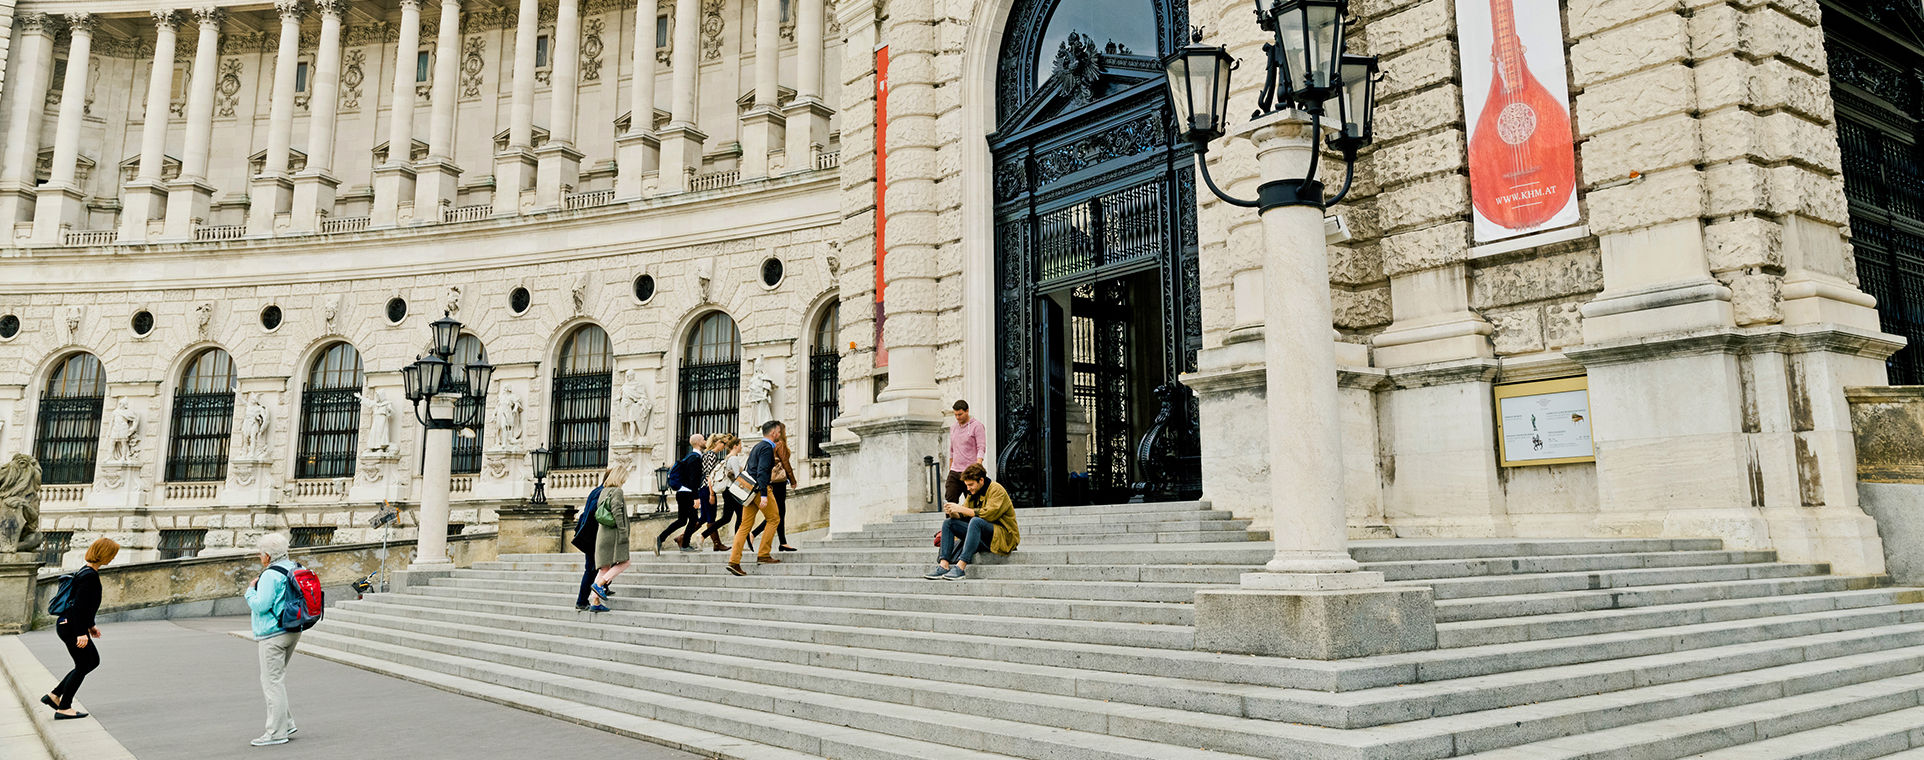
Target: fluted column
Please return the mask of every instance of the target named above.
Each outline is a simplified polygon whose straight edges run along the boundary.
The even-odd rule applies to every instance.
[[[783,110],[787,118],[785,156],[787,173],[812,170],[816,149],[827,144],[829,137],[829,120],[834,111],[823,98],[824,83],[823,64],[825,55],[824,16],[824,0],[798,0],[799,8],[796,23],[797,57],[795,97]]]
[[[81,124],[84,114],[88,73],[91,63],[91,44],[96,18],[89,13],[71,13],[65,16],[70,32],[68,59],[57,123],[49,182],[40,187],[35,203],[33,238],[39,244],[60,244],[64,230],[83,223],[85,194],[75,181]]]
[[[536,191],[536,210],[560,209],[566,196],[579,181],[579,165],[583,154],[574,146],[579,73],[580,39],[579,0],[557,0],[556,28],[551,58],[551,107],[548,143],[535,151],[539,164]]]
[[[420,223],[439,222],[443,208],[453,205],[458,189],[458,180],[462,170],[455,161],[455,122],[457,99],[455,86],[460,62],[461,8],[460,0],[441,0],[439,24],[430,94],[432,111],[429,134],[429,155],[416,165],[415,222]]]
[[[291,147],[294,91],[301,17],[300,0],[277,0],[276,10],[280,20],[280,26],[271,96],[268,138],[262,172],[250,180],[250,206],[247,218],[248,235],[273,235],[277,215],[291,211],[292,183],[288,170]]]
[[[34,176],[39,148],[45,97],[50,82],[54,49],[55,19],[45,13],[27,12],[15,16],[21,30],[20,42],[11,55],[16,64],[5,85],[15,91],[8,119],[3,161],[0,165],[0,244],[12,244],[16,223],[31,220],[36,193]]]
[[[194,227],[207,217],[215,188],[205,182],[211,146],[214,89],[221,27],[226,13],[220,8],[207,7],[194,10],[198,28],[196,54],[186,109],[187,123],[180,176],[168,185],[168,198],[164,238],[184,241],[193,237]]]
[[[386,162],[374,170],[375,197],[369,226],[390,227],[398,223],[401,203],[405,200],[411,203],[415,194],[415,172],[412,164],[413,120],[415,105],[415,84],[416,60],[419,48],[420,0],[398,0],[401,13],[395,57],[391,101],[391,119],[388,137],[388,153]]]
[[[495,159],[493,210],[496,215],[519,214],[521,192],[533,186],[535,170],[532,126],[538,8],[538,0],[520,0],[517,14],[510,113],[509,144]]]
[[[149,221],[158,218],[163,210],[165,187],[161,180],[178,31],[180,12],[170,9],[152,11],[156,29],[156,38],[142,121],[140,158],[136,178],[124,186],[118,241],[123,242],[141,242],[146,240]]]
[[[656,82],[655,34],[652,23],[655,17],[656,0],[637,0],[633,53],[633,82],[631,86],[630,124],[628,130],[616,137],[617,165],[615,197],[624,200],[642,197],[644,174],[658,170],[660,155],[659,140],[653,129]]]
[[[321,219],[332,213],[339,181],[331,172],[338,109],[342,22],[345,0],[317,0],[316,11],[321,15],[321,26],[313,74],[310,81],[309,128],[306,151],[308,156],[305,170],[295,176],[290,230],[296,232],[318,231]]]
[[[676,0],[673,35],[671,122],[661,133],[661,170],[657,185],[662,194],[681,192],[687,190],[689,174],[699,169],[702,158],[702,146],[707,136],[698,130],[696,120],[699,65],[697,35],[700,17],[700,0]]]
[[[756,0],[755,87],[753,105],[742,118],[742,142],[741,176],[743,180],[766,178],[770,173],[770,152],[784,145],[785,118],[779,108],[779,50],[780,0]]]

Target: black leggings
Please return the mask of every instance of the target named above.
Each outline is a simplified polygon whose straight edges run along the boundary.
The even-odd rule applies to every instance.
[[[77,647],[75,641],[79,636],[90,635],[87,628],[60,623],[56,627],[56,634],[66,648],[74,664],[73,668],[52,691],[59,709],[71,709],[74,698],[85,677],[100,665],[97,641],[91,639],[86,647]]]
[[[770,483],[770,489],[777,506],[779,521],[777,528],[777,534],[780,545],[787,545],[786,530],[788,523],[786,515],[786,497],[789,485],[786,481]],[[767,524],[765,518],[761,524],[757,525],[751,533],[751,537],[758,537]]]
[[[676,519],[658,534],[657,543],[663,542],[679,528],[684,528],[679,542],[683,546],[687,546],[692,534],[701,523],[696,505],[694,491],[676,491],[677,511]]]

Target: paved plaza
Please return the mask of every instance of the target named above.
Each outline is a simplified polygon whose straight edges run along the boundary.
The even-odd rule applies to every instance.
[[[260,733],[263,711],[253,643],[230,634],[247,626],[245,618],[209,618],[103,625],[103,666],[86,680],[79,702],[140,760],[216,760],[227,758],[291,760],[402,756],[413,760],[564,757],[619,757],[625,760],[685,760],[695,755],[311,657],[297,657],[290,667],[289,684],[300,733],[287,745],[255,749],[246,742]],[[26,646],[56,676],[68,668],[66,656],[49,629],[25,635]],[[0,756],[14,758],[10,745]]]

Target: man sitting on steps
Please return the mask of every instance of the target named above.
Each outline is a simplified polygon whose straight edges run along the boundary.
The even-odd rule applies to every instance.
[[[944,512],[947,517],[942,528],[937,566],[923,577],[929,579],[966,580],[966,569],[979,549],[986,548],[993,553],[1005,556],[1015,550],[1020,539],[1012,502],[1005,489],[999,484],[992,482],[980,462],[967,466],[960,476],[968,497],[960,503],[945,504]]]

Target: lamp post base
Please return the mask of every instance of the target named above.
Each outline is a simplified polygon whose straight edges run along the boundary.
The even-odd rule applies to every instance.
[[[1358,589],[1306,590],[1251,588],[1247,576],[1243,588],[1199,591],[1196,596],[1194,650],[1264,655],[1316,660],[1332,660],[1435,649],[1437,644],[1433,595],[1430,588],[1386,586]],[[1360,573],[1340,573],[1325,577],[1364,575]]]

